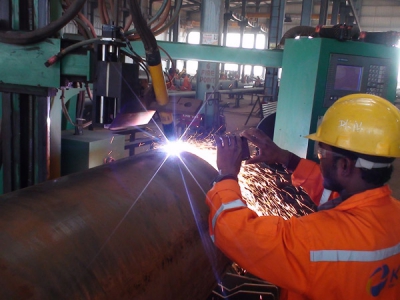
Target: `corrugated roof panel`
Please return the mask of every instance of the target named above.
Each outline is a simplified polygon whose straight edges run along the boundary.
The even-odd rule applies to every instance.
[[[362,2],[362,6],[374,6],[378,7],[381,6],[399,5],[399,1],[395,0],[378,0],[380,1],[374,0],[363,0]]]
[[[392,17],[394,18],[390,18],[391,24],[390,22],[390,26],[391,30],[398,31],[400,31],[400,18],[398,17]]]
[[[376,14],[381,17],[390,16],[397,16],[398,18],[400,11],[400,6],[376,6]],[[399,2],[398,2],[397,1],[398,5],[400,4]]]
[[[378,16],[374,18],[375,26],[380,27],[386,27],[390,28],[391,24],[391,19],[390,17],[386,17]]]
[[[363,16],[375,16],[376,14],[376,7],[374,6],[362,6],[361,9],[361,13],[359,13]]]

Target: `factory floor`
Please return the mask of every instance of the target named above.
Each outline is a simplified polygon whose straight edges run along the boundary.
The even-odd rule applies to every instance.
[[[261,120],[261,116],[259,113],[258,107],[254,107],[254,111],[251,115],[250,113],[256,100],[254,96],[252,101],[250,96],[245,94],[244,99],[239,100],[239,107],[235,107],[235,99],[229,99],[227,95],[222,95],[222,103],[228,103],[229,105],[224,109],[224,113],[226,120],[226,126],[228,132],[239,132],[244,129],[252,127],[256,127]],[[400,158],[394,161],[394,171],[391,178],[389,182],[390,188],[392,189],[394,197],[400,200]]]

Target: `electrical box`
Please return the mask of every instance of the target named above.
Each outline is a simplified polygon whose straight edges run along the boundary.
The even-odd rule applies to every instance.
[[[83,135],[74,135],[74,131],[62,131],[61,152],[61,176],[81,171],[91,168],[129,156],[129,152],[125,150],[125,135],[114,134],[107,130],[99,130],[95,131],[85,130]]]
[[[288,39],[285,43],[282,65],[282,75],[280,81],[274,137],[274,142],[281,147],[290,151],[303,158],[316,159],[314,142],[304,137],[310,133],[316,132],[317,127],[327,109],[339,98],[349,94],[358,93],[366,93],[380,96],[392,102],[395,100],[399,59],[399,52],[397,48],[376,44],[352,41],[338,41],[333,39],[319,38],[301,38],[299,39]]]

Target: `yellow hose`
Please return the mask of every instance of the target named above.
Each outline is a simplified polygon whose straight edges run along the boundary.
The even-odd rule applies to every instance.
[[[168,104],[169,100],[167,90],[163,73],[161,63],[155,66],[148,66],[149,71],[152,79],[154,91],[155,92],[156,100],[157,101],[159,105],[164,105]]]

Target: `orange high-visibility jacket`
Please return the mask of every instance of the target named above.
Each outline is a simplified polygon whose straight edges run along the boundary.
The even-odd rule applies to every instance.
[[[301,159],[299,164],[294,171],[291,177],[293,186],[301,186],[307,193],[315,204],[319,205],[329,200],[331,200],[339,196],[338,192],[333,192],[322,188],[323,178],[320,169],[319,165],[311,160]]]
[[[249,272],[282,288],[282,299],[362,300],[367,299],[400,299],[400,202],[392,197],[389,187],[385,186],[360,193],[349,198],[334,208],[313,213],[309,215],[288,220],[274,216],[259,217],[256,213],[248,208],[242,199],[239,185],[235,180],[227,179],[215,184],[207,194],[206,201],[210,208],[209,223],[210,235],[216,244],[227,256]],[[323,190],[323,186],[316,186],[316,189]]]

